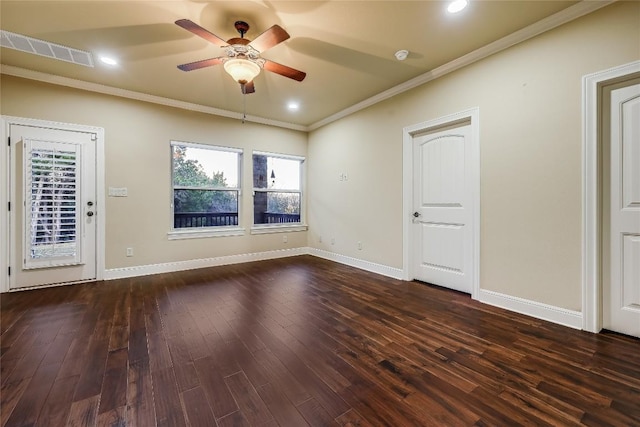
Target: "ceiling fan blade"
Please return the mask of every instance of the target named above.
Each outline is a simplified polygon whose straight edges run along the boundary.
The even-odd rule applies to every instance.
[[[241,84],[241,90],[243,94],[248,94],[253,93],[255,92],[255,88],[254,83],[253,81],[243,84]]]
[[[263,52],[268,49],[290,38],[290,36],[283,28],[278,25],[274,25],[262,33],[254,40],[248,44],[259,52]]]
[[[264,69],[298,81],[302,81],[306,77],[306,73],[292,68],[269,60],[265,60]]]
[[[222,39],[190,20],[186,19],[181,19],[176,21],[175,20],[175,24],[208,41],[220,47],[224,47],[228,45],[226,41]]]
[[[217,58],[212,58],[179,65],[177,66],[180,70],[185,71],[190,71],[207,67],[219,64],[223,62],[224,57],[215,57]]]

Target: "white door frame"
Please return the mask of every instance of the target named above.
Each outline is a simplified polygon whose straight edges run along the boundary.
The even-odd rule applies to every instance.
[[[413,167],[413,139],[415,135],[470,121],[472,137],[471,164],[472,181],[474,182],[472,207],[473,213],[472,225],[473,229],[473,245],[472,249],[473,265],[471,271],[472,291],[471,295],[473,299],[479,299],[480,289],[479,275],[480,269],[480,157],[479,124],[479,107],[471,109],[416,124],[403,128],[403,280],[411,280],[415,278],[411,265],[413,242],[414,237],[411,232],[413,205],[414,174]]]
[[[10,125],[19,125],[58,129],[70,131],[93,133],[97,134],[96,149],[96,222],[97,231],[96,240],[96,280],[104,280],[105,262],[105,199],[104,132],[104,128],[82,125],[56,122],[36,119],[7,116],[0,116],[0,134],[4,149],[0,149],[0,169],[5,172],[0,174],[0,233],[2,237],[0,245],[0,292],[9,292],[9,255],[11,250],[10,245],[10,229],[8,205],[12,191],[11,187],[10,151],[8,141]]]
[[[596,333],[602,329],[602,311],[601,250],[602,242],[600,236],[602,218],[600,213],[601,203],[601,197],[599,186],[601,181],[599,164],[600,160],[599,150],[601,145],[599,134],[601,130],[601,118],[599,112],[599,108],[601,101],[601,89],[605,84],[629,75],[640,72],[640,61],[635,61],[624,65],[587,75],[583,77],[582,92],[583,105],[582,114],[583,118],[582,123],[583,128],[582,137],[582,163],[583,167],[582,180],[582,299],[582,312],[583,316],[582,329]]]

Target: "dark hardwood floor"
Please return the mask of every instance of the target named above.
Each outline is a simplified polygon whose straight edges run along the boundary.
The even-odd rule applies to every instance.
[[[1,425],[6,426],[307,426],[472,426],[562,425],[625,426],[640,425],[640,340],[611,333],[593,334],[577,331],[484,305],[462,294],[422,284],[397,281],[309,256],[293,258],[1,295]]]

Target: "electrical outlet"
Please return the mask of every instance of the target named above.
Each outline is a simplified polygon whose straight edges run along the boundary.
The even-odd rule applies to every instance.
[[[335,238],[331,238],[331,245],[335,245]]]
[[[283,243],[287,243],[288,242],[288,238],[287,235],[283,235],[283,238],[282,239]]]
[[[129,257],[133,257],[134,254],[133,249],[134,248],[127,248],[126,251],[126,256]]]
[[[358,250],[362,250],[363,246],[362,247],[362,243],[363,242],[359,241],[358,240],[357,245]]]
[[[318,239],[318,243],[322,243],[323,241],[322,236],[319,236]]]

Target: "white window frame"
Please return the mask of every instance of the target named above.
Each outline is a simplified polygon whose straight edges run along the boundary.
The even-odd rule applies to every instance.
[[[253,151],[251,159],[253,164],[253,156],[257,155],[290,160],[295,160],[300,162],[300,167],[299,171],[300,177],[300,190],[294,190],[271,189],[259,188],[253,188],[252,193],[252,211],[256,192],[293,193],[300,193],[300,222],[294,223],[270,224],[253,224],[254,218],[252,213],[252,221],[251,234],[263,234],[289,232],[306,231],[308,228],[306,221],[304,197],[304,164],[307,159],[303,156],[291,155],[278,153],[259,151]],[[252,177],[254,172],[252,167]]]
[[[237,148],[190,142],[170,140],[170,184],[171,188],[170,201],[170,230],[167,234],[169,240],[176,240],[198,238],[235,236],[240,236],[245,234],[245,228],[241,227],[242,197],[242,181],[243,149]],[[238,154],[238,168],[237,187],[203,187],[202,190],[238,191],[238,225],[230,226],[202,227],[174,228],[174,192],[176,188],[174,184],[173,151],[173,146],[180,146],[224,152],[232,152]],[[194,187],[189,187],[189,189],[199,189]]]

